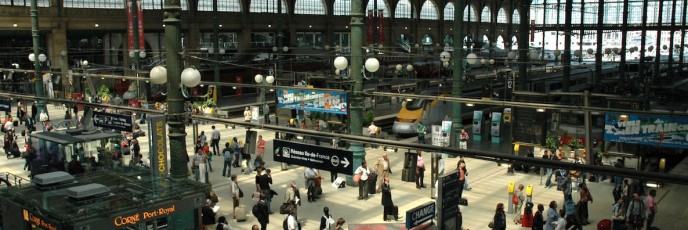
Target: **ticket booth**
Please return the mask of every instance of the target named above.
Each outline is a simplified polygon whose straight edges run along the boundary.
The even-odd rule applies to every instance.
[[[33,178],[31,185],[13,186],[0,191],[0,213],[2,217],[2,229],[23,230],[96,230],[104,229],[121,230],[130,230],[179,229],[185,230],[200,229],[200,209],[205,205],[207,185],[191,180],[173,180],[156,178],[147,170],[132,168],[122,168],[112,171],[103,171],[79,175],[75,177],[61,171],[42,174]]]

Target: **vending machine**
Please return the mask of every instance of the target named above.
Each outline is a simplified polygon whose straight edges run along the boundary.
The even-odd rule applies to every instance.
[[[491,137],[491,142],[494,143],[499,143],[501,142],[500,135],[500,126],[502,117],[502,113],[497,112],[493,112],[491,117],[491,129],[490,133],[492,138]]]

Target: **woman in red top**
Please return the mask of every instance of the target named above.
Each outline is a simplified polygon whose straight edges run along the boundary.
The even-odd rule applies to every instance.
[[[259,135],[257,143],[257,149],[256,151],[258,156],[256,156],[262,160],[263,159],[265,150],[266,142],[262,137],[262,135]]]
[[[207,168],[208,167],[211,173],[212,172],[213,172],[211,161],[212,159],[212,154],[210,154],[210,148],[208,143],[206,142],[205,142],[201,150],[205,155],[208,160]]]

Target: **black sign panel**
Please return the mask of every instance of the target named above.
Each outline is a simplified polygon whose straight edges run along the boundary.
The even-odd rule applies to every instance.
[[[406,211],[406,215],[407,219],[406,224],[406,228],[410,229],[417,226],[426,221],[433,219],[435,216],[435,211],[436,209],[434,200],[421,205],[416,207],[410,210]]]
[[[273,143],[274,149],[273,153],[274,153],[273,159],[278,162],[280,162],[314,168],[349,175],[353,175],[353,153],[350,151],[305,144],[275,139]]]
[[[3,111],[9,113],[11,112],[11,101],[7,100],[0,100],[0,111]]]
[[[129,115],[124,115],[109,113],[101,112],[97,112],[93,111],[93,121],[95,126],[104,128],[117,130],[119,131],[132,132],[133,129],[132,124],[132,117]]]
[[[460,185],[459,177],[460,177],[458,170],[440,177],[441,194],[440,195],[442,200],[441,205],[442,220],[449,220],[458,216],[458,207],[460,199],[459,194],[457,189]]]

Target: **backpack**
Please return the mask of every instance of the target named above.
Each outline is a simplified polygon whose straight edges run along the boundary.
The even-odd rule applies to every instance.
[[[512,202],[513,204],[517,204],[519,203],[519,199],[517,195],[517,193],[513,193],[515,194],[512,196]]]
[[[329,216],[323,216],[325,219],[325,229],[329,230],[333,230],[336,224],[335,220],[333,219],[331,215]]]

